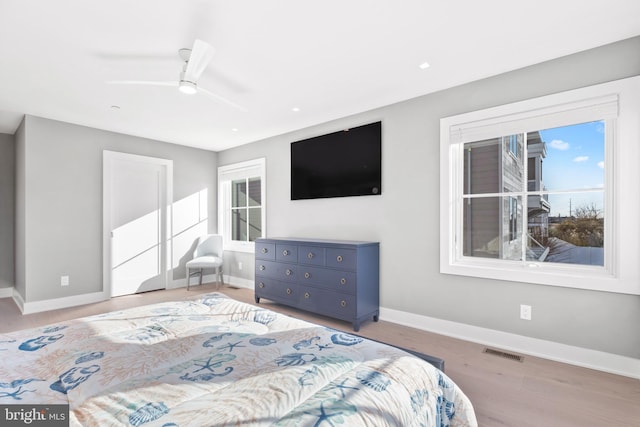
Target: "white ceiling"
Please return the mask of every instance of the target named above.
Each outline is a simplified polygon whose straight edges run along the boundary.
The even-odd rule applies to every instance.
[[[636,0],[370,0],[102,0],[0,0],[0,133],[13,134],[25,114],[217,151],[335,119],[630,37],[640,35],[640,1]],[[197,37],[214,46],[216,53],[198,84],[248,109],[243,112],[199,94],[185,95],[169,87],[106,84],[112,80],[177,80],[182,64],[177,52],[180,48],[191,47]],[[418,67],[425,61],[432,65],[425,70]]]

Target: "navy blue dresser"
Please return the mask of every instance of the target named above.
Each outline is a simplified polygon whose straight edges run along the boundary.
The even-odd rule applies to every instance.
[[[262,297],[279,303],[346,321],[352,322],[354,331],[358,331],[362,321],[370,319],[378,322],[379,312],[379,242],[367,242],[331,240],[316,240],[296,238],[263,238],[255,240],[255,300],[258,304]]]

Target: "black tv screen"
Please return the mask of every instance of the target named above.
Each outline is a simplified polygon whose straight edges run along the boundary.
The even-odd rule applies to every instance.
[[[291,200],[370,195],[378,195],[382,194],[381,181],[381,121],[360,126],[291,143]]]

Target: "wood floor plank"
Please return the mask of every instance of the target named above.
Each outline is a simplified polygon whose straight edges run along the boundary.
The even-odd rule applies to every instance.
[[[640,427],[640,380],[606,373],[525,355],[524,362],[519,362],[483,353],[484,346],[380,320],[376,322],[365,322],[358,333],[369,338],[439,357],[445,360],[445,373],[462,388],[474,405],[480,427],[538,427],[542,426],[577,427],[599,426]],[[22,315],[11,298],[0,299],[0,333],[36,327],[65,320],[119,310],[141,305],[194,297],[199,294],[217,290],[215,285],[207,284],[187,290],[183,288],[159,291],[114,298],[104,302],[50,312]],[[259,306],[348,332],[352,331],[350,323],[316,315],[273,303],[263,299]],[[223,287],[220,291],[235,299],[254,305],[253,290]]]

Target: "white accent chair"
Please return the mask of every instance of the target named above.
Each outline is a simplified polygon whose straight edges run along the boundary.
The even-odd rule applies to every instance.
[[[218,276],[218,282],[224,285],[223,276],[223,235],[213,234],[203,236],[199,237],[196,247],[193,253],[193,259],[186,263],[187,279],[187,291],[190,287],[190,277],[199,273],[199,285],[202,284],[203,269],[216,269]],[[196,269],[199,271],[191,272],[192,269]]]

